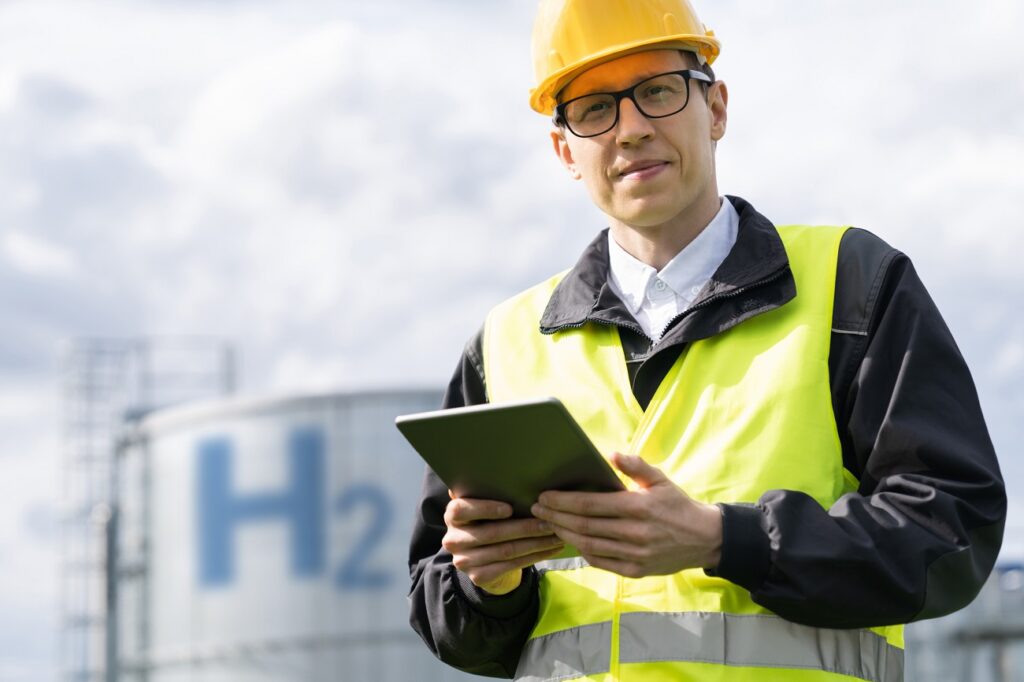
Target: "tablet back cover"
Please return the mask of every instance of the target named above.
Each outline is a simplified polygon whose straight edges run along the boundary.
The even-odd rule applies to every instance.
[[[396,420],[397,427],[449,488],[458,496],[505,501],[511,503],[516,517],[529,517],[530,507],[543,490],[569,490],[599,492],[625,489],[622,483],[565,408],[556,398],[542,400],[492,405],[484,405],[403,416]]]

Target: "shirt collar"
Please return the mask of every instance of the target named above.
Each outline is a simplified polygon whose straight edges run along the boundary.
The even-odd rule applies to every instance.
[[[659,271],[637,259],[622,248],[608,232],[609,282],[632,314],[636,314],[642,306],[651,278],[658,277],[674,292],[688,301],[694,298],[693,288],[701,286],[708,281],[728,254],[736,240],[739,223],[739,215],[728,198],[722,198],[719,210],[709,224]]]
[[[539,322],[539,331],[544,334],[553,334],[565,329],[582,326],[589,320],[611,325],[636,324],[609,284],[609,260],[607,235],[601,232],[583,252],[575,266],[568,271],[552,294]],[[740,217],[736,244],[700,296],[700,300],[729,296],[734,291],[782,276],[781,293],[765,304],[769,308],[780,305],[796,296],[791,276],[782,271],[788,270],[788,261],[781,239],[771,222],[740,197],[728,196]],[[695,332],[705,336],[722,332],[748,315],[722,321],[716,318],[702,321]],[[744,305],[757,302],[744,300]]]
[[[607,234],[609,263],[609,281],[615,291],[632,314],[636,314],[642,305],[650,279],[657,276],[657,271],[653,267],[642,262],[624,250],[615,240],[609,230]]]

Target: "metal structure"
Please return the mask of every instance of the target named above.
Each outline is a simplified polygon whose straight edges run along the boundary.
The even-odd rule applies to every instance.
[[[232,393],[235,382],[235,362],[232,349],[222,341],[201,337],[156,337],[137,339],[93,338],[72,340],[62,355],[62,388],[63,508],[60,601],[60,639],[61,679],[70,682],[100,682],[112,679],[106,664],[115,642],[108,634],[114,581],[109,550],[117,528],[116,507],[113,503],[116,440],[123,424],[158,408],[198,398]]]

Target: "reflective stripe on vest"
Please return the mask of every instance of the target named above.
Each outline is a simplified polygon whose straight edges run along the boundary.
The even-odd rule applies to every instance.
[[[496,307],[487,318],[484,333],[484,369],[489,400],[494,403],[551,396],[559,397],[602,453],[636,453],[659,468],[693,498],[702,502],[755,502],[769,489],[802,491],[826,508],[857,488],[857,480],[843,469],[841,448],[832,408],[828,364],[838,248],[845,228],[779,227],[795,281],[798,296],[779,308],[755,314],[723,333],[689,344],[662,381],[645,411],[633,396],[617,327],[592,322],[546,336],[539,331],[539,319],[564,272]],[[902,667],[890,650],[902,650],[902,629],[897,626],[845,633],[791,625],[754,603],[746,589],[691,568],[672,575],[629,579],[588,566],[582,560],[560,560],[541,564],[539,619],[523,652],[518,674],[524,679],[660,680],[693,679],[707,681],[879,679],[887,682],[900,679]],[[652,615],[683,626],[661,628],[664,639],[638,640],[634,624]],[[765,642],[788,642],[764,656],[754,632],[763,626]],[[719,623],[687,641],[688,624]],[[579,649],[594,652],[594,658],[580,658]],[[603,637],[600,648],[588,640]]]
[[[899,682],[902,678],[904,650],[888,644],[885,638],[868,630],[836,630],[802,626],[771,615],[738,615],[718,613],[627,613],[620,617],[620,663],[640,663],[656,661],[696,662],[748,668],[797,668],[819,670],[870,682]],[[529,641],[523,653],[516,679],[525,682],[570,679],[607,673],[609,669],[611,621],[563,630]]]
[[[559,558],[542,561],[535,564],[535,568],[542,574],[548,571],[555,570],[559,571],[576,570],[588,567],[588,562],[581,556],[573,556],[569,557]]]

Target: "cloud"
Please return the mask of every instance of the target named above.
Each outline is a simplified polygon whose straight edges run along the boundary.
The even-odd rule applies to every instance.
[[[58,585],[56,515],[59,491],[51,484],[59,479],[57,448],[57,415],[54,409],[55,386],[39,384],[38,379],[21,383],[7,375],[0,391],[0,463],[4,472],[0,479],[0,498],[5,513],[0,516],[0,572],[5,578],[0,592],[0,611],[7,615],[0,621],[0,680],[46,680],[53,674],[57,654],[56,591]]]
[[[431,304],[459,306],[461,290],[451,275],[468,282],[493,269],[480,254],[501,253],[514,257],[501,277],[512,281],[489,300],[529,283],[561,262],[551,245],[564,239],[551,217],[580,202],[579,193],[570,200],[551,191],[554,165],[539,174],[528,138],[542,137],[545,124],[520,106],[528,84],[503,56],[510,43],[499,20],[479,31],[484,17],[450,6],[445,14],[397,25],[366,19],[370,29],[345,20],[280,27],[251,15],[170,12],[166,27],[192,46],[173,82],[193,81],[161,94],[150,85],[182,52],[159,55],[126,32],[104,29],[104,19],[146,27],[155,24],[158,12],[143,4],[116,17],[80,17],[105,49],[79,53],[80,40],[69,40],[68,51],[89,64],[54,64],[39,54],[34,67],[45,75],[23,76],[9,119],[21,127],[6,175],[20,179],[26,198],[3,221],[57,239],[79,263],[89,297],[120,316],[97,316],[108,329],[171,331],[199,327],[256,341],[258,357],[269,359],[279,346],[298,343],[325,362],[333,352],[351,352],[387,320],[414,325],[406,311],[427,310],[409,297],[416,293]],[[192,60],[194,54],[212,54],[225,35],[237,43],[203,72]],[[49,2],[38,9],[19,8],[21,23],[44,22],[57,5]],[[114,68],[114,60],[129,47],[147,55],[147,74],[132,61]],[[125,120],[156,109],[166,111],[151,128]],[[467,64],[464,50],[491,45],[492,56]],[[41,290],[19,287],[45,309],[59,308]],[[448,341],[470,334],[476,323],[463,322]],[[463,41],[437,41],[440,30],[461,33]],[[525,238],[506,249],[493,248],[513,235]],[[208,25],[205,40],[195,32],[202,14]],[[552,200],[529,207],[522,195]],[[57,120],[62,138],[48,143]],[[440,382],[447,370],[424,372]],[[521,80],[509,88],[512,72]],[[400,377],[408,367],[389,370]],[[373,381],[370,373],[353,380]]]
[[[75,267],[73,254],[61,246],[12,229],[0,236],[0,250],[14,268],[27,275],[66,276],[74,274]]]
[[[1008,563],[1013,562],[1024,563],[1024,504],[1019,496],[1011,501],[1008,511],[1006,528],[1002,550],[1000,556],[1000,561]]]
[[[87,110],[91,103],[90,98],[84,93],[59,80],[38,76],[24,79],[19,85],[18,97],[23,100],[23,105],[27,111],[33,114],[60,119],[64,119]]]
[[[1015,361],[1020,334],[1013,302],[1024,295],[1019,258],[1024,242],[1013,197],[1024,195],[1024,175],[1017,170],[1024,151],[1024,84],[1014,72],[1021,59],[1021,44],[1005,27],[1024,18],[1024,6],[1003,0],[976,3],[963,13],[944,3],[820,3],[793,11],[784,0],[761,3],[713,3],[702,18],[716,30],[725,47],[715,69],[731,88],[729,133],[719,147],[720,187],[753,200],[768,216],[782,223],[848,223],[869,229],[910,255],[945,317],[972,368],[1012,496],[1024,497],[1024,466],[1010,456],[1020,438],[1024,406],[1017,395],[1024,371]]]

